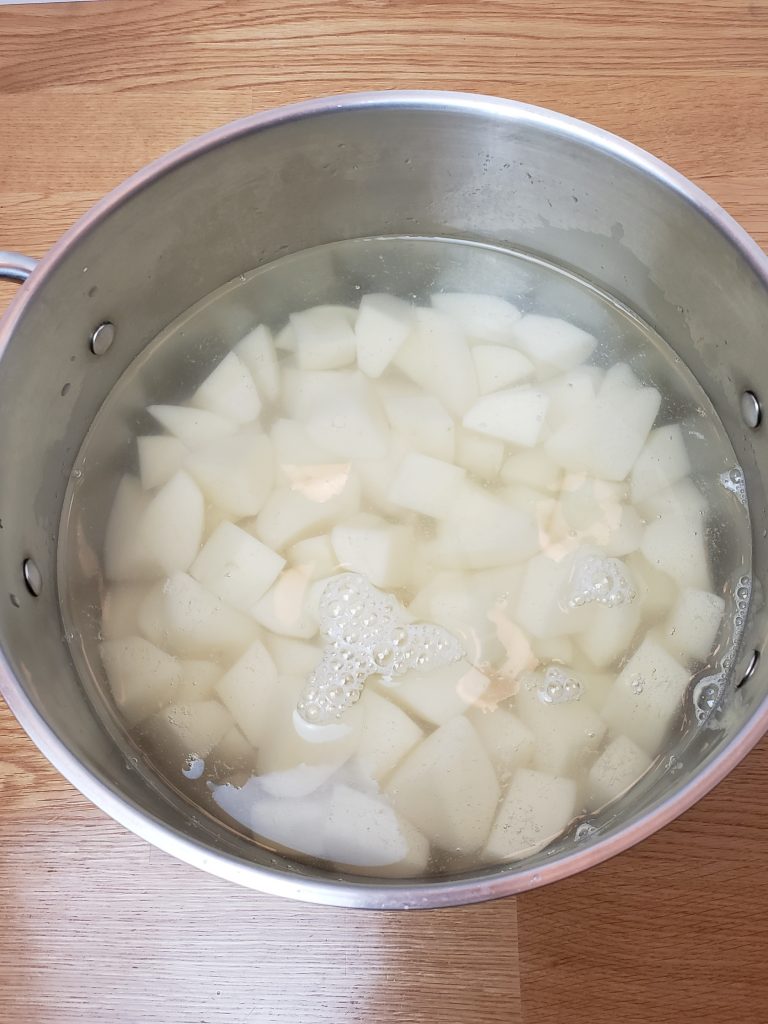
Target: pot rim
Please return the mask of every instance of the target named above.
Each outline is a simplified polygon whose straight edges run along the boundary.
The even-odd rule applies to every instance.
[[[643,840],[683,813],[713,788],[745,757],[768,729],[768,697],[764,698],[731,741],[695,776],[650,811],[612,835],[539,866],[517,871],[513,864],[450,880],[380,883],[364,878],[311,878],[218,852],[187,836],[136,805],[80,762],[29,700],[0,649],[0,693],[29,737],[59,772],[97,807],[141,838],[181,860],[217,876],[269,894],[321,904],[364,909],[420,909],[468,904],[517,894],[572,875],[604,861]],[[768,290],[768,257],[742,227],[708,195],[673,168],[632,143],[581,120],[521,102],[471,93],[421,90],[395,90],[342,94],[289,104],[236,120],[199,136],[146,165],[96,203],[54,244],[16,295],[0,323],[0,358],[25,310],[37,292],[82,238],[136,193],[179,166],[244,135],[336,111],[409,109],[468,113],[538,127],[569,137],[633,166],[687,202],[738,250]]]

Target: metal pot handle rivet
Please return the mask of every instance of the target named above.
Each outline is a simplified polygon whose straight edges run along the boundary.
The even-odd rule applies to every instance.
[[[26,586],[31,595],[37,598],[42,591],[43,582],[41,573],[36,563],[32,558],[29,557],[23,560],[22,567],[23,575]]]
[[[37,260],[19,253],[0,250],[0,280],[6,280],[21,284],[29,277],[37,265]]]

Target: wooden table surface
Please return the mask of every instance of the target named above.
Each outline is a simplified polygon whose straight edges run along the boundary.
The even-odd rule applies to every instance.
[[[162,1024],[412,1022],[536,1024],[755,1024],[768,1020],[768,980],[764,949],[768,933],[768,743],[764,742],[715,792],[661,834],[586,875],[527,895],[489,905],[428,913],[362,913],[303,906],[237,889],[167,858],[104,817],[50,768],[2,705],[0,712],[0,1024]],[[487,92],[549,106],[619,133],[675,165],[729,209],[765,248],[768,243],[768,2],[633,0],[281,0],[100,0],[90,3],[0,7],[0,245],[39,255],[102,194],[150,159],[214,125],[281,103],[332,92],[374,88],[419,87]],[[0,309],[11,295],[11,286],[1,286]]]

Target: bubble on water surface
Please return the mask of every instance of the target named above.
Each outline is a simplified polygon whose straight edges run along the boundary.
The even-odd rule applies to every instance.
[[[538,690],[539,699],[544,703],[555,704],[564,703],[580,699],[582,691],[582,683],[561,667],[552,665],[547,668]]]
[[[734,494],[739,502],[745,507],[747,507],[747,494],[744,473],[740,466],[736,466],[731,469],[722,473],[719,478],[721,485],[728,491]]]
[[[615,607],[635,600],[636,592],[630,573],[622,561],[616,558],[590,555],[577,562],[569,581],[566,602],[568,608],[575,609],[591,603],[598,603],[606,607]]]

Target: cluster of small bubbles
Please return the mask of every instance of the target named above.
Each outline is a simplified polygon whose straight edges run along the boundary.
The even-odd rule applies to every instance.
[[[639,695],[643,693],[645,686],[645,680],[643,676],[639,674],[632,676],[630,682],[630,686],[632,691],[635,695]]]
[[[582,685],[579,680],[571,676],[562,668],[552,665],[547,668],[538,689],[539,698],[542,702],[552,704],[564,703],[580,699],[582,691]]]
[[[409,670],[428,671],[458,660],[465,654],[457,640],[444,628],[430,624],[412,624],[396,598],[377,589],[361,574],[344,573],[329,581],[320,597],[319,614],[321,633],[325,640],[325,646],[320,663],[312,674],[297,704],[298,713],[307,723],[324,724],[341,717],[344,712],[360,699],[366,680],[376,674],[389,683]]]
[[[570,580],[567,605],[571,610],[595,602],[607,607],[614,607],[634,600],[636,593],[629,573],[625,565],[617,558],[589,555],[577,564]]]
[[[744,474],[741,466],[736,466],[729,470],[722,473],[719,478],[721,485],[727,490],[735,495],[737,499],[743,506],[747,507],[747,494]]]
[[[706,676],[698,681],[694,687],[693,692],[694,713],[698,724],[703,725],[719,706],[725,686],[725,677],[721,674]]]
[[[187,778],[191,780],[199,779],[202,775],[205,768],[205,761],[200,757],[191,753],[185,758],[184,765],[182,769],[182,774]]]
[[[676,773],[682,770],[684,766],[682,761],[673,754],[670,754],[668,758],[666,759],[664,767],[671,773]]]
[[[582,822],[576,829],[574,835],[574,842],[584,842],[588,840],[598,832],[597,826],[589,822]]]

